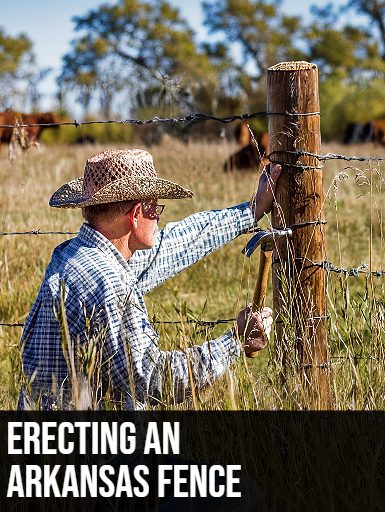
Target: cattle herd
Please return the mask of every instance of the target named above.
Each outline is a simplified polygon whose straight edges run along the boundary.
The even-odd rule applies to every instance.
[[[51,112],[26,114],[9,110],[0,113],[0,150],[3,143],[8,144],[8,158],[13,159],[16,145],[25,150],[34,146],[39,147],[38,139],[44,129],[57,127],[61,120],[57,114]],[[254,136],[246,122],[240,122],[235,127],[233,136],[241,148],[226,159],[223,168],[224,172],[247,169],[254,169],[262,163],[266,165],[268,161],[267,157],[269,153],[269,136],[266,131]],[[348,123],[343,139],[344,144],[352,144],[373,142],[385,145],[385,119],[362,123]],[[201,133],[201,137],[205,135]]]

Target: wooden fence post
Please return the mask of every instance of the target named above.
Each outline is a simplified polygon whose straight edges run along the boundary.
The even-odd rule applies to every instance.
[[[282,163],[283,169],[276,191],[276,202],[272,214],[272,224],[274,228],[293,227],[293,238],[277,241],[273,257],[273,300],[278,319],[276,326],[276,353],[281,359],[283,370],[283,381],[289,384],[289,373],[300,371],[306,407],[325,410],[331,406],[330,375],[325,324],[327,320],[326,303],[326,274],[324,269],[311,263],[325,261],[325,243],[323,179],[322,163],[314,157],[297,153],[306,152],[319,155],[321,146],[317,65],[305,62],[283,62],[268,69],[267,104],[270,144],[270,161]]]

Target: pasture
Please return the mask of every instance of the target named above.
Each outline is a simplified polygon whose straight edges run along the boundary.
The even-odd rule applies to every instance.
[[[331,359],[331,374],[334,405],[335,409],[385,409],[385,276],[362,275],[350,277],[343,273],[329,272],[328,277],[328,342]],[[258,254],[249,260],[240,253],[249,236],[244,235],[150,293],[146,299],[152,321],[179,321],[179,324],[157,323],[162,349],[175,349],[216,337],[232,326],[231,322],[208,329],[189,321],[202,320],[232,319],[252,297],[258,265]],[[327,258],[337,267],[347,269],[366,263],[369,270],[385,270],[384,235],[385,163],[330,160],[324,164],[324,178]],[[32,149],[13,161],[8,161],[4,148],[0,155],[1,209],[1,232],[30,231],[77,231],[81,222],[81,211],[49,209],[48,201],[53,191],[66,181],[82,175],[85,159],[106,146],[63,146],[42,146],[39,151]],[[159,225],[174,221],[200,210],[221,208],[249,200],[256,183],[256,173],[250,172],[223,173],[223,161],[237,148],[226,142],[184,144],[173,139],[151,149],[159,175],[184,185],[196,193],[192,200],[165,201],[166,208]],[[306,409],[310,406],[301,390],[301,380],[296,372],[290,373],[284,386],[279,378],[281,368],[277,362],[272,334],[269,347],[253,360],[241,359],[220,381],[198,395],[194,403],[186,402],[177,408],[220,409]],[[53,248],[70,235],[16,235],[0,237],[0,323],[23,323],[37,293]],[[0,409],[15,409],[22,376],[18,344],[22,328],[0,326]],[[328,144],[323,146],[322,154],[329,152],[360,156],[384,156],[385,148],[370,144],[345,146]],[[267,227],[270,222],[266,219],[260,224]],[[271,291],[266,304],[271,304]],[[166,403],[162,407],[173,407]]]

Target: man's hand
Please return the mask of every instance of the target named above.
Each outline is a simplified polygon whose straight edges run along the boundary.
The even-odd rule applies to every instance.
[[[274,199],[274,194],[277,181],[281,173],[282,167],[278,164],[273,165],[268,164],[264,169],[259,180],[257,192],[253,200],[253,208],[255,215],[256,221],[259,221],[263,216],[271,211]]]
[[[237,327],[238,335],[244,342],[244,347],[246,354],[258,351],[264,348],[267,344],[270,333],[272,322],[273,324],[272,314],[272,310],[268,307],[263,308],[263,309],[260,313],[252,312],[250,304],[248,306],[239,312],[237,319]]]

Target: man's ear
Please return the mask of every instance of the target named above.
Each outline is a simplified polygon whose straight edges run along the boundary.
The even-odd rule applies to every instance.
[[[138,220],[140,216],[141,212],[141,203],[137,203],[127,215],[128,215],[129,219],[131,222],[132,226],[136,228],[138,224]]]

